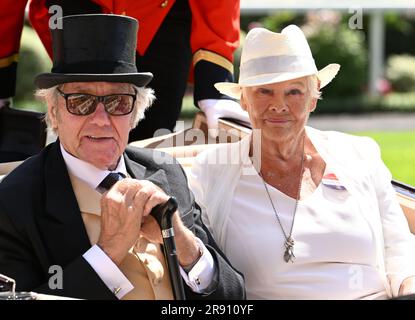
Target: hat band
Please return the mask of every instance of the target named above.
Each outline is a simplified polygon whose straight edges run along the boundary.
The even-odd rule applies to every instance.
[[[63,63],[57,65],[52,68],[52,73],[65,73],[88,74],[112,74],[133,73],[137,73],[137,68],[135,64],[133,64],[121,61],[106,61],[102,60],[100,61],[85,61],[73,63]]]
[[[314,59],[312,57],[298,56],[280,55],[282,56],[270,56],[252,59],[245,62],[240,66],[240,78],[245,79],[249,77],[257,76],[262,74],[279,73],[295,73],[304,72],[317,73],[317,68],[316,68]]]

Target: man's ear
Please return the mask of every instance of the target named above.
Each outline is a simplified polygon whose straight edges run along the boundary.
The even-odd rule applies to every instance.
[[[48,112],[47,110],[51,124],[52,126],[52,128],[57,129],[58,127],[58,123],[57,106],[54,104],[48,104]]]

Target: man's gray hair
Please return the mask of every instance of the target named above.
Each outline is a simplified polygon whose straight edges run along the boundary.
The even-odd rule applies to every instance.
[[[134,108],[132,112],[131,125],[131,129],[135,128],[140,120],[144,118],[144,114],[147,108],[150,107],[155,99],[154,90],[150,88],[138,87],[131,84],[131,87],[135,89],[136,93],[136,98]],[[59,85],[46,89],[40,89],[36,90],[35,95],[36,98],[48,106],[50,105],[52,109],[57,107],[58,103],[59,92],[57,90],[60,85]],[[45,116],[45,121],[47,125],[47,129],[52,132],[56,134],[56,128],[52,126],[52,123],[48,111]]]

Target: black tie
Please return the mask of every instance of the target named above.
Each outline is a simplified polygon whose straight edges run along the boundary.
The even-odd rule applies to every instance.
[[[105,178],[99,185],[97,188],[97,190],[101,193],[103,193],[109,190],[116,182],[125,178],[126,177],[123,173],[117,172],[110,172]]]

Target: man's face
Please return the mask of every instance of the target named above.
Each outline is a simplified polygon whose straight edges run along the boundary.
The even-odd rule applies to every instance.
[[[113,116],[107,113],[102,102],[98,103],[95,111],[91,114],[83,116],[71,114],[67,110],[64,97],[60,96],[58,98],[57,109],[48,104],[48,110],[52,124],[57,130],[60,141],[67,152],[76,157],[91,164],[100,169],[114,169],[117,165],[119,158],[124,151],[128,143],[128,138],[131,127],[132,119],[132,113],[120,116]],[[134,93],[132,86],[124,83],[92,82],[79,82],[77,83],[66,83],[61,87],[61,91],[65,93],[83,93],[101,96],[113,94],[129,94]]]

